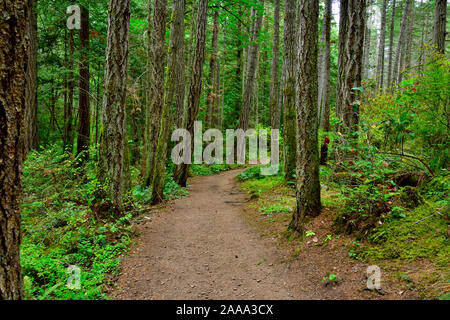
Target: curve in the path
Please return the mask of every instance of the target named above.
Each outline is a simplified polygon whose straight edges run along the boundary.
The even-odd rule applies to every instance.
[[[188,197],[171,202],[166,209],[156,213],[143,225],[138,228],[141,233],[139,242],[128,256],[123,259],[122,267],[113,296],[118,299],[281,299],[305,298],[292,295],[289,288],[289,272],[284,264],[280,264],[280,258],[275,249],[259,238],[243,219],[241,212],[246,200],[246,195],[240,191],[234,178],[238,171],[229,171],[219,175],[192,179]]]

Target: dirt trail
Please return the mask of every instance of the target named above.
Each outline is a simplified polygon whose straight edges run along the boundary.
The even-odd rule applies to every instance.
[[[130,255],[124,258],[122,264],[122,271],[117,282],[118,287],[111,295],[118,299],[306,299],[311,298],[288,286],[293,276],[287,265],[280,263],[281,258],[274,247],[256,235],[254,231],[242,218],[241,212],[246,200],[246,194],[240,191],[234,178],[239,171],[230,171],[215,176],[194,178],[190,181],[189,196],[169,203],[167,208],[152,214],[151,219],[140,225],[138,230],[141,234],[138,245],[134,247]]]

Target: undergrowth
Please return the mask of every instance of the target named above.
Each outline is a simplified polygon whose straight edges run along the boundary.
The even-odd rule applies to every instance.
[[[104,197],[104,188],[96,177],[95,161],[90,160],[82,167],[77,166],[77,160],[69,153],[61,153],[61,148],[55,147],[29,153],[23,171],[22,228],[21,260],[24,278],[25,295],[27,299],[107,299],[105,289],[119,269],[121,256],[127,251],[132,236],[131,225],[134,216],[148,209],[151,192],[138,185],[139,169],[131,167],[131,185],[135,185],[125,196],[123,210],[119,213],[105,210],[108,199]],[[164,190],[167,199],[178,198],[187,194],[186,190],[178,186],[172,179],[172,173],[169,167]],[[70,285],[79,274],[80,287]],[[96,155],[95,150],[91,150],[91,155]]]

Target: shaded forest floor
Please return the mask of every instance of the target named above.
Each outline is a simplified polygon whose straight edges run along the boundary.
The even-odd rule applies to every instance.
[[[215,176],[195,177],[190,182],[189,197],[171,201],[145,215],[135,227],[138,234],[137,243],[122,261],[121,271],[118,275],[116,284],[107,294],[114,299],[414,299],[419,297],[415,290],[382,268],[382,293],[365,290],[367,279],[367,264],[349,257],[348,253],[353,244],[352,237],[331,236],[332,211],[326,207],[321,216],[311,221],[307,228],[311,231],[303,242],[288,236],[285,231],[291,216],[290,209],[274,208],[272,204],[258,210],[258,201],[275,203],[280,199],[295,201],[292,194],[286,195],[287,189],[276,187],[269,190],[258,190],[258,196],[246,184],[240,185],[235,178],[240,171],[232,170]]]

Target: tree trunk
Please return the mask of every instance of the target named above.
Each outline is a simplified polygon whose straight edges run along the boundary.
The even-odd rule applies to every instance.
[[[372,13],[370,11],[370,3],[366,6],[365,15],[365,21],[366,21],[365,25],[364,38],[363,59],[363,73],[362,78],[364,79],[368,79],[370,75],[370,61],[371,39],[371,28],[369,27],[369,23],[368,23],[371,18]]]
[[[147,143],[148,147],[146,151],[146,167],[144,181],[144,186],[148,187],[152,184],[153,174],[154,162],[161,122],[161,117],[164,101],[164,80],[165,62],[166,48],[165,44],[166,22],[166,12],[167,0],[155,0],[154,5],[152,41],[152,49],[150,69],[151,82],[149,84],[150,88],[149,99],[150,97],[149,114],[149,126],[146,131],[147,135]]]
[[[152,15],[152,8],[153,0],[148,0],[147,13],[147,54],[146,77],[145,75],[146,83],[144,89],[145,100],[143,109],[144,119],[143,142],[142,158],[142,162],[140,176],[142,180],[142,184],[145,185],[145,180],[148,164],[147,166],[148,151],[150,148],[149,134],[150,128],[151,115],[150,110],[151,89],[152,77],[151,71],[153,58],[152,57]]]
[[[381,19],[380,34],[379,43],[378,47],[379,47],[377,67],[377,89],[383,88],[384,84],[384,65],[385,49],[386,27],[387,0],[383,0],[382,10],[381,15]]]
[[[398,78],[397,82],[399,83],[401,82],[403,78],[403,74],[406,70],[407,59],[408,55],[408,48],[410,44],[409,42],[408,44],[408,39],[409,29],[412,28],[411,23],[413,23],[412,16],[413,10],[414,0],[409,0],[406,4],[408,8],[406,9],[405,7],[405,12],[406,18],[405,25],[404,27],[402,23],[402,28],[401,32],[404,32],[402,41],[402,49],[400,53],[400,57],[399,68]]]
[[[355,104],[358,96],[352,89],[361,86],[362,74],[362,67],[365,23],[364,15],[366,4],[366,0],[341,0],[339,43],[338,81],[337,88],[338,86],[336,108],[337,115],[342,121],[342,131],[349,134],[356,133],[359,120],[359,106]]]
[[[73,60],[74,52],[74,31],[70,29],[69,36],[69,45],[68,52],[69,50],[68,59],[68,66],[67,91],[67,107],[66,112],[64,116],[64,133],[63,138],[64,150],[71,152],[73,152],[73,106],[74,84]]]
[[[320,55],[319,72],[319,97],[318,101],[319,105],[319,115],[318,120],[320,123],[320,128],[327,132],[330,130],[329,120],[330,116],[330,68],[331,60],[330,62],[331,52],[331,30],[332,8],[332,0],[326,0],[322,33],[322,43]]]
[[[285,14],[284,51],[284,64],[285,76],[283,93],[284,97],[284,129],[285,151],[285,180],[291,182],[295,181],[296,155],[296,105],[295,103],[296,99],[295,95],[296,91],[297,52],[298,48],[297,39],[297,22],[296,18],[297,4],[296,5],[297,0],[286,0],[285,9]]]
[[[96,94],[95,115],[95,140],[94,142],[96,147],[98,145],[99,131],[99,125],[98,127],[99,121],[99,115],[102,102],[101,99],[101,80],[100,82],[101,76],[101,63],[99,59],[98,62],[98,69],[97,73],[96,90]]]
[[[208,4],[208,0],[199,0],[196,23],[195,45],[194,52],[192,72],[190,86],[188,101],[187,111],[186,128],[192,138],[194,134],[194,122],[196,121],[198,114],[202,85],[202,75],[205,51],[206,31]],[[180,186],[186,187],[190,164],[182,164],[177,172],[175,179]]]
[[[225,86],[226,81],[227,51],[227,34],[226,32],[228,24],[228,20],[225,20],[225,25],[223,29],[223,46],[222,63],[220,67],[220,82],[221,82],[219,91],[220,97],[219,113],[218,118],[218,129],[222,131],[223,125],[224,106]]]
[[[28,60],[27,54],[26,31],[29,12],[29,0],[17,0],[13,1],[3,1],[1,5],[2,15],[0,22],[0,84],[0,149],[0,293],[0,300],[14,300],[23,299],[24,295],[20,259],[21,220],[20,211],[20,201],[22,189],[22,169],[24,154],[24,116],[26,105],[25,97],[26,71]]]
[[[108,184],[110,201],[119,206],[122,206],[123,183],[122,179],[124,170],[124,153],[126,106],[125,107],[128,54],[128,47],[130,16],[130,0],[110,0],[109,7],[105,73],[104,77],[105,85],[105,89],[103,94],[102,115],[102,130],[100,138],[100,146],[99,177],[102,183]]]
[[[317,121],[318,113],[317,101],[318,93],[318,26],[319,4],[319,0],[300,0],[299,20],[300,30],[300,55],[298,79],[298,83],[299,91],[297,95],[298,99],[297,106],[297,134],[296,191],[297,206],[290,225],[293,230],[299,233],[303,234],[304,230],[304,224],[309,217],[314,217],[319,215],[321,210],[320,193],[319,170],[318,133]]]
[[[439,53],[445,53],[446,26],[447,22],[446,18],[447,16],[447,0],[436,0],[435,15],[434,19],[433,38],[433,43]]]
[[[218,20],[219,16],[219,12],[217,9],[214,14],[213,23],[213,30],[212,43],[211,45],[212,51],[210,59],[210,86],[207,101],[208,105],[207,120],[207,128],[211,128],[215,127],[217,123],[218,89],[218,85],[217,80],[219,68],[218,57],[218,46],[219,24]]]
[[[26,78],[25,99],[25,110],[24,119],[26,125],[25,128],[25,136],[24,140],[25,144],[25,151],[26,153],[37,147],[37,0],[28,0],[29,8],[29,17],[27,23],[27,50],[28,54]]]
[[[271,121],[271,129],[280,129],[280,122],[281,112],[279,104],[278,105],[279,99],[279,34],[280,22],[279,24],[280,14],[280,0],[274,0],[274,31],[272,53],[272,57],[271,76],[269,101]]]
[[[400,78],[399,76],[403,70],[404,60],[404,54],[406,42],[407,30],[408,27],[410,0],[406,0],[405,5],[403,17],[401,25],[401,29],[398,43],[397,48],[394,67],[393,74],[393,80],[398,84]]]
[[[237,51],[236,52],[236,64],[235,81],[233,81],[234,89],[238,92],[242,92],[243,88],[242,83],[243,85],[243,63],[244,51],[242,39],[242,35],[243,23],[239,20],[237,28],[239,31],[236,42]],[[236,94],[234,106],[234,110],[237,114],[242,104],[242,94]],[[242,15],[243,12],[241,7],[239,5],[239,13]]]
[[[177,61],[175,63],[177,71],[177,75],[185,75],[186,66],[185,65],[185,43],[184,38],[185,30],[184,11],[186,6],[185,1],[187,0],[182,0],[180,4],[176,4],[176,9],[178,9],[175,13],[176,25],[174,25],[175,30],[177,30],[177,37],[174,41],[176,50]],[[176,115],[175,123],[177,128],[182,128],[183,126],[185,100],[186,78],[183,76],[176,76],[175,79],[175,93]],[[181,5],[183,9],[183,18],[180,17],[181,13]]]
[[[192,3],[191,13],[190,30],[190,38],[188,41],[188,47],[186,57],[186,66],[187,66],[185,74],[185,92],[184,111],[182,121],[183,125],[179,127],[185,127],[186,118],[187,116],[186,111],[188,102],[189,94],[190,83],[191,79],[193,62],[193,56],[196,27],[196,18],[198,7],[198,0],[193,0]],[[179,166],[176,168],[176,172],[179,168],[180,170]]]
[[[79,70],[79,121],[77,145],[77,156],[82,155],[80,158],[80,164],[83,164],[89,157],[90,131],[90,112],[89,79],[90,75],[89,70],[89,11],[85,7],[81,7],[81,14],[80,45],[81,54]]]
[[[414,45],[414,34],[415,12],[415,2],[416,1],[412,0],[410,10],[408,26],[407,37],[406,53],[404,69],[407,70],[411,68],[412,58],[412,52]]]
[[[417,63],[419,65],[418,69],[421,75],[423,72],[426,55],[425,45],[430,43],[429,42],[429,22],[431,18],[430,10],[429,9],[431,8],[432,4],[431,2],[422,2],[425,0],[421,0],[421,6],[423,14],[422,19],[421,42],[420,47],[420,51]]]
[[[155,159],[154,174],[152,185],[152,196],[151,203],[154,204],[160,203],[164,198],[164,186],[166,166],[166,159],[172,119],[171,114],[176,110],[183,108],[184,100],[184,76],[179,76],[184,74],[184,33],[185,29],[184,22],[185,0],[174,1],[173,12],[173,22],[170,37],[168,65],[168,74],[165,86],[164,108],[162,113],[161,128],[159,135]],[[178,114],[179,118],[182,115]]]
[[[255,84],[258,59],[259,46],[258,41],[258,35],[261,28],[262,24],[263,13],[255,11],[255,20],[253,24],[253,31],[251,34],[251,42],[248,49],[248,55],[247,59],[248,63],[247,70],[247,74],[243,91],[243,99],[241,109],[239,124],[239,128],[243,129],[244,131],[248,129],[249,123],[249,118],[251,107],[251,102]],[[261,5],[264,5],[264,0],[260,0]]]
[[[396,5],[396,0],[392,0],[392,12],[390,29],[389,46],[388,70],[387,81],[387,86],[391,85],[393,81],[392,77],[393,71],[393,63],[394,43],[394,37],[395,25]]]

